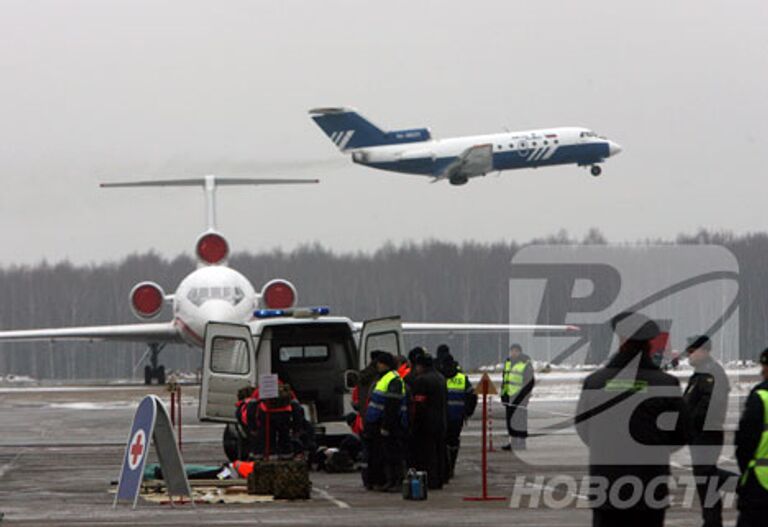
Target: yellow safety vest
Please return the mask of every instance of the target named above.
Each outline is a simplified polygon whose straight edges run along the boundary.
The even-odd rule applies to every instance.
[[[447,389],[447,414],[449,421],[463,421],[465,417],[465,407],[467,384],[467,378],[465,374],[457,372],[453,377],[446,379]]]
[[[748,468],[742,476],[741,482],[742,486],[746,481],[750,470],[754,470],[755,475],[757,480],[764,489],[768,491],[768,390],[757,390],[757,393],[762,401],[764,412],[764,424],[760,442],[752,460],[748,463]]]
[[[400,401],[400,409],[401,419],[403,426],[407,426],[407,409],[405,384],[401,382],[401,395],[388,393],[388,388],[391,381],[395,379],[400,379],[399,374],[394,370],[390,370],[383,375],[374,386],[367,405],[365,420],[366,423],[374,423],[380,421],[383,417],[385,405],[388,398],[397,397]]]
[[[502,383],[502,395],[514,396],[522,390],[524,378],[524,372],[526,367],[529,363],[529,361],[518,361],[513,366],[508,358],[504,367]]]
[[[449,390],[464,392],[466,388],[466,375],[460,372],[458,372],[455,376],[447,379],[447,389]]]

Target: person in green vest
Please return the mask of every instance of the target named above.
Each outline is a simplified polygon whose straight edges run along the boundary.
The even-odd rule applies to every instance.
[[[445,373],[447,388],[447,426],[446,441],[449,459],[448,466],[448,479],[453,477],[460,447],[460,437],[465,421],[471,417],[477,405],[477,396],[467,375],[462,372],[455,360],[451,360],[445,367]]]
[[[365,413],[362,439],[368,454],[367,467],[368,478],[365,484],[367,489],[388,492],[400,492],[403,475],[403,466],[405,446],[404,442],[408,432],[408,411],[405,385],[396,370],[397,365],[395,357],[387,352],[380,351],[375,357],[376,369],[380,376],[371,390]]]
[[[526,439],[528,435],[528,422],[527,407],[535,382],[533,367],[530,357],[524,354],[520,344],[515,343],[510,346],[508,359],[505,361],[502,380],[501,399],[506,409],[506,420],[509,437],[509,443],[501,448],[505,451],[515,449],[522,450],[526,448]]]
[[[739,515],[736,527],[746,527],[765,526],[768,513],[768,348],[760,355],[762,382],[755,386],[748,397],[735,436],[736,458],[742,474],[737,490]]]

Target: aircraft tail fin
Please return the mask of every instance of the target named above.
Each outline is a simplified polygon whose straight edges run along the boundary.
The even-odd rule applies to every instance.
[[[312,118],[331,140],[343,151],[358,148],[426,141],[432,138],[428,129],[424,128],[389,132],[382,130],[352,109],[340,107],[314,109],[309,112]]]
[[[166,187],[199,187],[205,191],[208,229],[216,231],[216,211],[215,196],[216,188],[222,186],[261,185],[295,185],[320,183],[318,179],[254,178],[230,177],[221,177],[213,175],[181,179],[164,179],[118,182],[101,183],[99,187],[106,188]]]

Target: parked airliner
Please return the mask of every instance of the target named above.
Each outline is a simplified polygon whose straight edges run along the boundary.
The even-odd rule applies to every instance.
[[[602,171],[599,164],[623,151],[620,145],[586,128],[568,127],[467,136],[434,140],[428,128],[383,131],[352,109],[343,107],[329,107],[310,110],[311,117],[342,152],[350,154],[355,163],[383,170],[431,177],[435,181],[446,179],[453,185],[463,185],[471,178],[503,170],[572,164],[589,167],[592,176],[599,176]]]
[[[283,279],[271,279],[258,292],[246,277],[227,265],[230,249],[229,242],[217,231],[215,193],[218,186],[296,184],[319,183],[312,179],[268,179],[226,178],[211,175],[200,178],[143,181],[101,184],[104,188],[156,187],[198,187],[206,190],[207,228],[194,245],[199,267],[182,280],[173,294],[167,294],[159,284],[149,281],[140,282],[134,286],[128,295],[132,312],[144,323],[98,326],[0,331],[0,343],[18,341],[127,341],[147,343],[150,364],[145,367],[145,383],[150,384],[155,380],[160,384],[165,383],[165,368],[158,363],[158,356],[166,344],[176,343],[202,349],[207,324],[211,322],[238,324],[245,324],[253,320],[259,310],[289,312],[293,310],[312,316],[320,312],[313,308],[297,308],[297,290],[290,281]],[[467,323],[402,322],[403,332],[418,333],[470,333],[548,330],[553,331],[572,331],[572,326],[561,326]],[[166,322],[147,322],[159,317],[166,302],[172,306],[173,320]]]
[[[166,344],[173,343],[185,344],[198,348],[203,346],[206,325],[210,322],[247,323],[253,319],[254,310],[259,308],[286,309],[295,306],[298,294],[292,283],[283,279],[270,280],[258,292],[246,277],[226,264],[231,249],[226,238],[217,231],[215,195],[217,187],[239,185],[282,185],[319,183],[314,179],[270,179],[226,178],[210,176],[186,179],[158,180],[101,184],[105,188],[150,187],[203,187],[206,196],[207,230],[200,235],[195,245],[198,268],[183,279],[173,294],[166,294],[162,286],[152,281],[140,282],[133,287],[128,296],[133,314],[145,323],[84,327],[0,331],[0,341],[130,341],[147,343],[150,363],[145,368],[145,382],[149,385],[154,379],[160,384],[165,383],[165,368],[158,363],[158,356]],[[174,320],[167,322],[149,322],[160,315],[166,303],[171,305]]]

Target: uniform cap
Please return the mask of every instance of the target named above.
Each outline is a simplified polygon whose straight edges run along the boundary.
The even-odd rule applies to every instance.
[[[432,356],[428,354],[423,354],[416,358],[415,364],[427,368],[434,366],[434,361]]]
[[[379,351],[377,355],[373,359],[375,362],[380,363],[385,365],[391,369],[395,369],[397,366],[396,361],[394,357],[391,353],[383,351]]]
[[[634,312],[622,312],[611,319],[611,325],[614,331],[620,338],[624,340],[644,342],[654,340],[660,333],[660,329],[657,323],[640,313]]]
[[[426,348],[420,347],[422,346],[418,346],[413,348],[409,351],[408,358],[410,362],[415,364],[418,357],[427,353],[425,349]]]

